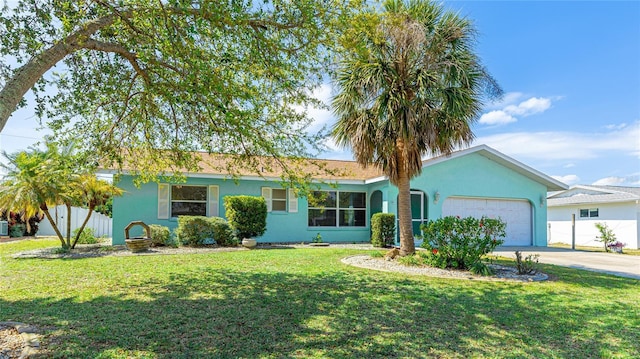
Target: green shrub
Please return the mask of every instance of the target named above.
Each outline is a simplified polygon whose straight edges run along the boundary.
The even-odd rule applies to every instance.
[[[258,237],[263,235],[266,230],[266,224],[267,208],[266,203],[263,197],[240,195],[242,196],[225,196],[224,203],[226,216],[238,239]]]
[[[176,239],[178,243],[186,245],[200,245],[216,243],[221,246],[232,246],[237,244],[230,226],[223,218],[217,217],[189,216],[178,216],[178,226],[175,231]]]
[[[26,225],[25,224],[19,223],[20,224],[15,224],[9,227],[9,236],[13,238],[19,237],[23,237],[25,233],[26,229]]]
[[[516,267],[518,274],[522,275],[527,274],[534,274],[538,272],[539,260],[539,254],[528,254],[523,260],[521,251],[515,251],[516,261]]]
[[[617,240],[615,235],[612,229],[608,227],[607,223],[601,223],[597,222],[599,223],[595,223],[595,227],[597,228],[600,233],[596,240],[602,242],[604,246],[605,251],[609,253],[610,249],[609,244],[614,242]]]
[[[492,251],[498,246],[504,242],[506,224],[499,219],[492,219],[485,217],[478,219],[471,217],[464,218],[449,216],[434,221],[431,220],[421,226],[424,238],[422,247],[427,249],[425,263],[434,267],[447,268],[466,269],[478,274],[489,274],[490,270],[481,260],[482,256]]]
[[[170,244],[171,233],[168,227],[160,225],[154,224],[149,225],[151,240],[153,246],[165,246]]]
[[[80,235],[78,239],[77,244],[95,244],[100,243],[104,241],[104,240],[105,239],[96,237],[93,228],[87,227],[85,227]],[[76,238],[78,234],[80,228],[76,228],[76,229],[72,231],[72,238]]]
[[[393,245],[395,236],[395,215],[390,213],[377,213],[372,216],[371,221],[371,227],[372,233],[371,242],[373,246],[378,247],[385,247]]]
[[[229,223],[225,219],[218,217],[209,217],[208,220],[212,228],[214,235],[214,239],[216,243],[221,246],[234,246],[238,245],[238,241],[234,235],[233,231]]]

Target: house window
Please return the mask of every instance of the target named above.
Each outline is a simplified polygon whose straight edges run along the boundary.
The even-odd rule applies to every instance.
[[[173,185],[171,188],[171,217],[177,217],[182,215],[201,216],[206,216],[207,212],[207,186]]]
[[[597,208],[592,208],[590,209],[580,209],[580,218],[590,218],[599,217],[599,209]]]
[[[287,194],[285,189],[274,189],[276,188],[272,189],[272,197],[271,201],[272,211],[279,211],[283,212],[287,210]]]
[[[289,189],[278,188],[262,187],[262,196],[265,200],[268,212],[288,212],[293,213],[298,212],[298,199],[293,189],[289,188]]]
[[[311,227],[366,227],[366,193],[362,192],[328,191],[316,191],[311,194],[308,213],[308,225]]]

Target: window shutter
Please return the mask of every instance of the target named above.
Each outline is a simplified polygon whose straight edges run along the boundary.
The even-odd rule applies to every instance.
[[[267,207],[267,212],[271,212],[272,210],[272,193],[271,188],[267,187],[262,187],[262,197],[265,199]]]
[[[166,183],[158,183],[158,219],[169,219],[170,213],[170,185]]]
[[[208,217],[219,217],[219,187],[216,185],[208,185]]]
[[[296,195],[294,190],[290,187],[288,190],[288,211],[291,213],[297,213],[298,211],[298,199]]]

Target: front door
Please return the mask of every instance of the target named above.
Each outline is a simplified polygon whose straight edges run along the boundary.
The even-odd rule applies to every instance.
[[[414,237],[415,245],[420,246],[423,241],[421,237],[422,233],[420,228],[421,224],[425,223],[427,219],[426,204],[426,196],[424,192],[420,191],[411,191],[411,200],[410,198],[412,217],[412,229]],[[397,234],[396,236],[399,244],[399,230],[397,230]],[[399,218],[398,220],[398,229],[399,227]]]

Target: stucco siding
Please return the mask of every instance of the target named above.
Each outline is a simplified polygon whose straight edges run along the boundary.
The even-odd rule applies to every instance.
[[[364,242],[370,240],[369,205],[366,212],[366,227],[347,227],[333,228],[308,226],[308,202],[306,198],[298,198],[298,213],[282,212],[270,212],[267,216],[267,232],[261,237],[257,238],[259,242],[308,242],[319,232],[322,236],[324,242]],[[125,190],[125,195],[114,199],[113,230],[113,244],[124,244],[124,228],[130,221],[141,220],[148,224],[157,224],[166,226],[173,230],[177,225],[177,218],[158,219],[158,183],[146,183],[137,188],[133,184],[132,177],[124,175],[117,185]],[[184,185],[219,185],[219,216],[225,218],[224,207],[224,197],[232,195],[249,195],[260,196],[262,187],[282,188],[279,182],[263,181],[238,181],[202,178],[188,178]],[[365,186],[357,185],[342,185],[339,189],[345,191],[365,192],[368,203],[370,195]],[[336,190],[324,184],[321,189],[328,190]]]
[[[595,223],[606,223],[613,231],[619,241],[627,244],[627,248],[636,249],[640,248],[640,241],[638,220],[640,211],[640,206],[634,202],[629,202],[625,203],[614,203],[586,204],[549,207],[548,222],[548,229],[549,233],[548,237],[549,243],[559,243],[572,244],[572,214],[575,214],[575,241],[576,245],[592,246],[602,246],[603,244],[596,239],[600,232],[595,228]],[[588,218],[580,218],[580,209],[589,209],[592,208],[598,208],[598,217]]]
[[[420,176],[411,181],[411,187],[426,192],[429,198],[428,205],[429,219],[436,219],[442,217],[442,206],[446,198],[453,197],[460,197],[527,200],[531,205],[532,211],[532,233],[534,246],[546,246],[547,242],[545,225],[547,221],[546,200],[547,189],[544,185],[499,164],[479,154],[472,154],[465,156],[451,159],[425,168]],[[439,199],[436,204],[433,197],[437,191],[439,195]]]

